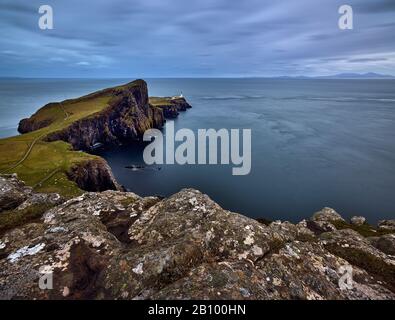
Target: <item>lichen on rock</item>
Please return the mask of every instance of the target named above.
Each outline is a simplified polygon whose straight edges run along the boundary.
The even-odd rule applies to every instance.
[[[29,222],[7,231],[0,236],[0,299],[250,299],[395,299],[394,278],[395,262],[390,253],[394,245],[392,235],[385,236],[381,240],[366,238],[351,229],[337,230],[315,233],[308,221],[323,221],[328,215],[315,215],[315,220],[306,220],[296,224],[278,221],[265,225],[244,216],[223,209],[206,195],[194,189],[184,189],[170,197],[163,199],[152,197],[140,197],[132,193],[116,191],[90,192],[47,209],[40,221]],[[41,290],[38,285],[41,267],[54,275],[54,290]],[[344,291],[339,285],[342,267],[351,267],[353,271],[353,288]],[[332,210],[324,209],[333,217],[340,218]]]

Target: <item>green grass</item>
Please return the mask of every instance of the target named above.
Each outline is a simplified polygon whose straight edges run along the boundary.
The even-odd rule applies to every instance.
[[[82,193],[76,184],[68,179],[66,174],[73,165],[97,158],[98,157],[81,152],[73,151],[70,144],[62,141],[48,142],[44,141],[46,136],[54,132],[60,131],[66,128],[76,121],[90,117],[94,117],[110,105],[122,90],[144,85],[142,81],[137,80],[127,84],[98,91],[76,99],[72,99],[48,104],[40,109],[31,117],[30,121],[47,124],[46,126],[38,130],[21,135],[0,140],[0,173],[16,173],[27,185],[36,187],[36,191],[43,192],[56,192],[66,197],[76,196]],[[158,105],[169,104],[170,98],[151,98],[150,102]],[[23,158],[34,142],[34,146],[25,160],[20,165],[16,166]]]
[[[41,204],[37,205],[33,205],[26,208],[22,210],[13,210],[5,211],[1,212],[0,217],[0,237],[6,232],[16,227],[22,226],[27,223],[31,223],[39,220],[46,211],[52,207],[52,206],[45,204]]]
[[[83,193],[76,184],[68,179],[66,173],[75,164],[80,163],[97,157],[86,153],[74,151],[69,143],[61,141],[49,142],[43,141],[48,134],[64,129],[76,121],[88,117],[93,116],[107,107],[113,98],[113,91],[118,88],[103,90],[80,98],[63,101],[61,105],[58,103],[52,103],[45,106],[36,112],[31,118],[33,121],[49,123],[49,125],[38,130],[21,135],[4,139],[0,139],[0,173],[17,173],[20,179],[24,180],[28,186],[36,186],[36,191],[41,192],[57,192],[66,197],[72,197]],[[30,145],[37,141],[26,159],[19,166],[14,167],[24,156],[29,149]],[[49,176],[56,170],[60,171],[52,176]],[[43,181],[42,185],[36,185]]]
[[[173,105],[172,100],[171,102],[171,97],[151,97],[149,98],[149,102],[152,106],[156,107],[161,106],[169,106]]]
[[[366,223],[362,225],[358,226],[346,222],[344,221],[339,220],[331,222],[338,230],[347,229],[351,229],[357,232],[361,235],[365,237],[381,236],[386,234],[391,233],[391,231],[378,229],[375,228]]]

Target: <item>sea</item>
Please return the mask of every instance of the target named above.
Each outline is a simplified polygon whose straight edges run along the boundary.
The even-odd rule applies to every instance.
[[[162,79],[146,79],[150,96],[170,96],[182,94],[193,107],[174,120],[175,129],[189,128],[195,133],[199,129],[251,129],[252,137],[251,151],[252,157],[250,174],[242,176],[232,176],[232,165],[184,165],[172,164],[146,167],[140,170],[134,170],[125,167],[144,165],[143,154],[144,145],[134,143],[95,151],[107,160],[119,182],[129,190],[143,196],[152,195],[169,196],[184,188],[195,188],[207,194],[224,208],[250,217],[296,222],[309,217],[323,207],[331,207],[347,218],[356,215],[365,216],[369,222],[375,223],[378,219],[395,219],[395,80],[277,79],[244,78],[240,79]],[[18,134],[16,130],[19,120],[29,116],[46,103],[80,96],[96,90],[125,83],[135,79],[0,79],[0,138]]]

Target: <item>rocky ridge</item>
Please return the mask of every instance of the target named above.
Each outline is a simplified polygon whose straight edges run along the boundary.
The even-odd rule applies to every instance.
[[[206,195],[194,189],[185,189],[168,198],[140,197],[130,192],[108,191],[97,193],[91,192],[66,201],[55,195],[36,195],[13,175],[0,177],[0,217],[15,214],[27,206],[33,206],[40,197],[58,199],[43,211],[40,219],[0,231],[0,299],[7,299],[378,299],[395,299],[395,238],[394,221],[382,221],[377,228],[364,225],[364,229],[347,223],[334,209],[325,208],[308,219],[295,224],[278,221],[265,224],[223,209]],[[38,283],[43,274],[53,274],[53,290],[41,290]],[[345,270],[352,269],[352,284],[345,288],[341,286]],[[367,238],[361,234],[367,230],[376,236]]]

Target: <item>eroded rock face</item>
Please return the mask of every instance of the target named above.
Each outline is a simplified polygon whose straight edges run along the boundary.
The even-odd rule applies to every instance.
[[[82,190],[89,191],[95,191],[116,190],[120,191],[124,188],[120,185],[119,185],[114,176],[111,169],[105,160],[101,158],[96,159],[87,161],[83,163],[79,163],[70,168],[69,172],[67,174],[68,178],[76,183]]]
[[[336,230],[316,236],[308,227],[307,220],[298,224],[276,221],[267,226],[241,215],[224,210],[207,196],[194,189],[185,189],[166,199],[147,197],[143,198],[129,192],[107,191],[99,193],[87,193],[80,197],[69,200],[46,211],[41,220],[11,230],[0,236],[0,299],[49,299],[53,298],[60,299],[394,299],[393,276],[394,268],[393,257],[372,245],[369,240],[350,230]],[[345,289],[339,285],[344,274],[341,268],[352,268],[352,288]],[[53,275],[53,290],[39,289],[40,277],[49,274]],[[366,256],[375,264],[365,264],[361,262]]]
[[[111,91],[112,98],[108,107],[94,115],[74,122],[66,128],[60,131],[49,134],[46,138],[47,141],[51,141],[62,140],[70,143],[75,150],[90,150],[96,143],[111,144],[117,144],[121,141],[126,140],[137,140],[142,137],[143,133],[150,128],[161,128],[164,123],[164,119],[163,112],[159,109],[151,107],[148,102],[148,91],[146,82],[142,80],[137,80],[119,89],[106,89]]]
[[[24,182],[18,179],[18,177],[15,173],[10,175],[0,175],[0,213],[9,210],[22,210],[31,206],[40,205],[56,206],[64,201],[62,197],[58,194],[54,193],[37,193],[33,191],[31,187],[26,186]]]

